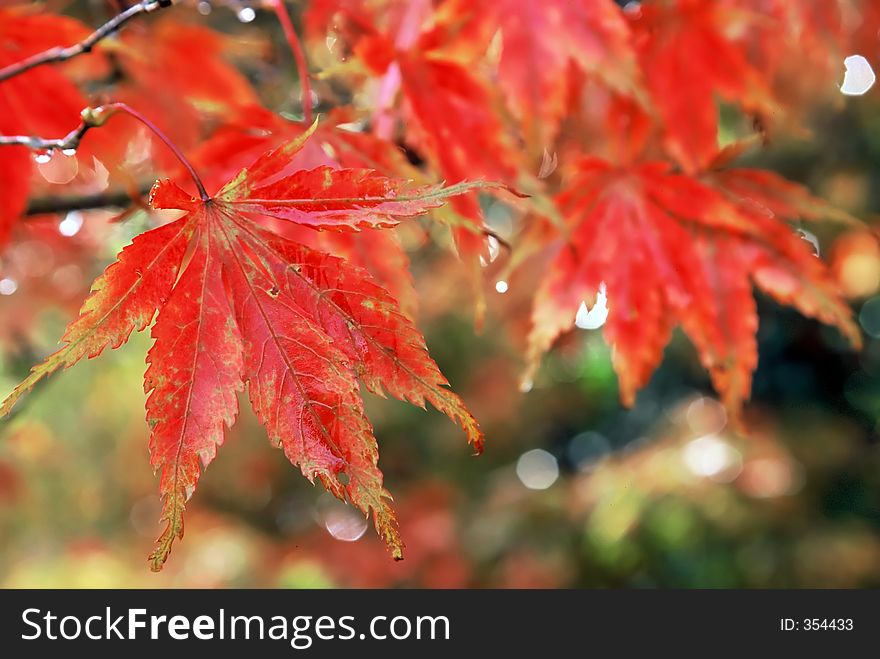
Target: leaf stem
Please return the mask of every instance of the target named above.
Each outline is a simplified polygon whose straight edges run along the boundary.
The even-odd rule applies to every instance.
[[[119,30],[126,23],[138,15],[147,14],[172,5],[175,0],[143,0],[118,14],[81,41],[69,47],[57,46],[35,54],[25,59],[7,66],[0,69],[0,82],[21,74],[32,69],[45,64],[63,62],[84,53],[90,52],[98,42]]]
[[[157,136],[174,154],[188,172],[193,180],[198,190],[200,197],[203,202],[208,202],[210,198],[201,179],[195,169],[182,152],[153,122],[136,110],[124,103],[118,102],[105,105],[97,109],[107,108],[125,113],[139,121]]]
[[[289,13],[283,0],[268,0],[279,21],[296,63],[301,89],[301,104],[303,109],[304,123],[311,124],[312,120],[312,99],[311,84],[304,52],[300,41],[296,33]]]

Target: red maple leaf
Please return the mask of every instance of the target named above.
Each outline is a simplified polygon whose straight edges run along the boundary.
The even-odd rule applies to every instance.
[[[159,570],[183,529],[184,506],[196,487],[202,465],[209,465],[238,411],[236,393],[246,386],[253,408],[270,438],[310,480],[318,478],[331,493],[374,515],[376,528],[396,557],[401,557],[403,545],[377,463],[378,453],[370,422],[365,416],[358,381],[372,394],[393,396],[423,407],[427,401],[461,425],[479,452],[484,438],[477,424],[429,356],[424,339],[391,296],[362,269],[266,230],[254,218],[267,216],[320,229],[353,231],[359,228],[393,226],[400,218],[422,214],[465,188],[411,187],[368,170],[322,168],[286,173],[291,158],[310,134],[264,154],[207,200],[196,199],[168,180],[156,183],[150,197],[153,207],[186,210],[182,218],[138,236],[94,284],[92,293],[62,338],[64,346],[35,369],[0,406],[0,415],[8,413],[16,400],[47,374],[123,344],[132,331],[147,328],[158,310],[145,380],[152,463],[161,476],[164,530],[150,561]]]
[[[674,0],[668,3],[644,3],[631,15],[638,55],[649,92],[663,125],[664,147],[688,174],[701,170],[716,156],[718,149],[718,111],[715,94],[751,113],[771,114],[777,107],[769,89],[765,75],[748,57],[742,34],[760,18],[757,12],[747,12],[737,0],[706,2],[701,0]]]
[[[380,2],[376,6],[351,0],[325,0],[309,6],[305,20],[312,35],[323,37],[330,22],[334,23],[373,75],[380,77],[374,120],[376,133],[387,138],[393,136],[396,119],[404,118],[405,141],[422,153],[445,180],[453,183],[478,177],[514,185],[521,159],[501,120],[500,97],[478,70],[478,49],[450,38],[450,32],[461,17],[444,4],[435,9],[427,0]],[[460,222],[469,228],[455,231],[455,237],[462,256],[473,265],[485,242],[473,229],[483,226],[475,195],[463,195],[453,200],[452,205]],[[402,98],[398,106],[396,101],[398,89]]]
[[[747,34],[746,51],[772,87],[774,95],[785,105],[784,117],[765,117],[769,119],[784,119],[788,124],[782,128],[791,131],[791,119],[802,119],[807,110],[838,95],[840,78],[843,71],[843,60],[848,54],[859,53],[871,57],[876,47],[879,14],[870,0],[841,3],[818,0],[804,0],[794,3],[783,0],[740,0],[746,9],[751,9],[757,17]],[[859,33],[871,35],[869,43],[860,42]]]
[[[567,109],[566,104],[573,87],[572,69],[594,76],[618,93],[641,97],[637,63],[628,24],[616,3],[611,0],[597,0],[590,2],[572,2],[568,0],[498,0],[494,2],[476,3],[465,0],[453,0],[443,8],[463,22],[467,40],[488,46],[497,33],[501,38],[497,75],[498,83],[514,115],[519,119],[522,133],[529,144],[540,149],[551,146]]]
[[[330,112],[299,151],[293,155],[288,166],[292,171],[321,167],[372,169],[390,177],[411,179],[422,175],[408,163],[402,151],[392,143],[365,132],[358,132],[339,127],[354,122],[356,116],[349,110],[342,108]],[[317,232],[289,223],[279,223],[273,229],[296,241],[342,258],[369,271],[393,296],[407,314],[413,317],[416,309],[416,295],[409,271],[409,259],[394,232],[368,229],[357,232]],[[200,171],[207,172],[206,182],[217,182],[218,186],[263,152],[284,142],[296,139],[311,127],[301,122],[288,120],[259,106],[249,106],[241,114],[246,121],[228,123],[216,131],[209,140],[188,155]],[[181,178],[186,177],[185,171],[181,170]]]
[[[757,360],[756,334],[758,319],[752,289],[754,285],[781,302],[795,307],[803,314],[836,326],[857,346],[861,335],[824,264],[813,253],[809,245],[783,222],[798,217],[808,219],[833,213],[804,189],[767,172],[735,169],[694,178],[673,172],[668,164],[656,161],[619,169],[604,161],[588,157],[578,162],[575,175],[556,200],[565,217],[567,235],[556,243],[555,255],[534,299],[528,377],[532,375],[543,352],[574,323],[576,311],[583,300],[592,305],[601,286],[605,286],[609,314],[602,331],[610,346],[624,404],[632,405],[637,390],[645,385],[661,359],[674,327],[680,325],[696,347],[714,385],[735,418],[748,397]]]

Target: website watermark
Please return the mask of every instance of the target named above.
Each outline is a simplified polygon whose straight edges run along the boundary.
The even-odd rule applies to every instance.
[[[84,616],[72,614],[59,615],[50,610],[27,608],[20,615],[24,628],[21,640],[127,640],[134,641],[157,640],[272,640],[288,642],[291,648],[298,650],[309,649],[316,641],[345,640],[451,640],[450,619],[445,616],[397,616],[376,615],[360,623],[355,616],[299,615],[291,617],[280,615],[232,615],[222,608],[212,615],[151,615],[146,608],[131,608],[115,611],[107,606],[102,614]]]

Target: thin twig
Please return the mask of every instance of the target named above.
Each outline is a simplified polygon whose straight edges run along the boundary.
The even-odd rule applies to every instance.
[[[307,64],[302,46],[293,26],[289,13],[283,0],[269,0],[270,5],[274,9],[294,58],[300,80],[301,94],[301,103],[303,110],[304,122],[307,126],[312,123],[312,101],[311,84]]]
[[[93,210],[105,208],[125,208],[136,201],[135,193],[142,197],[148,194],[152,186],[151,183],[139,186],[136,190],[114,190],[90,194],[74,196],[57,196],[37,198],[30,200],[24,214],[27,217],[74,211]]]
[[[145,0],[133,5],[111,19],[83,40],[69,47],[57,46],[33,55],[25,59],[7,66],[0,69],[0,82],[45,64],[63,62],[81,54],[90,52],[98,42],[117,31],[126,23],[138,15],[147,14],[172,5],[175,0]]]
[[[9,145],[23,146],[38,151],[44,151],[58,149],[63,151],[78,148],[83,137],[90,129],[103,126],[109,118],[118,112],[125,113],[142,123],[156,135],[174,154],[191,176],[198,190],[202,201],[207,202],[210,198],[201,179],[191,164],[177,146],[151,121],[139,112],[124,103],[116,102],[103,105],[96,108],[86,108],[81,113],[81,124],[63,138],[49,139],[33,136],[0,136],[0,146]]]
[[[89,123],[88,124],[84,117],[79,126],[62,138],[48,139],[35,136],[8,136],[0,135],[0,146],[9,146],[20,145],[36,151],[69,150],[74,150],[78,148],[83,137],[91,128],[96,126]]]
[[[193,180],[199,192],[202,202],[208,202],[210,198],[201,179],[192,165],[179,148],[151,121],[143,115],[126,104],[118,102],[109,104],[102,107],[111,108],[126,113],[139,121],[154,133],[174,154],[188,172]]]

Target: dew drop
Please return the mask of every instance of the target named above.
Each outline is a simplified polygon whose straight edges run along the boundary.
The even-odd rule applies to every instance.
[[[64,184],[68,183],[76,177],[79,169],[79,162],[77,158],[73,157],[63,157],[51,150],[34,158],[38,166],[38,172],[47,182],[55,184]]]
[[[359,540],[364,534],[368,527],[368,519],[356,509],[328,496],[322,496],[317,503],[315,512],[317,521],[335,539],[346,542],[353,542]]]
[[[814,256],[820,256],[820,245],[818,237],[813,233],[806,230],[800,229],[798,231],[798,235],[812,246]]]
[[[338,540],[346,542],[353,542],[359,540],[364,534],[368,527],[368,521],[364,516],[359,514],[354,509],[335,509],[327,512],[324,519],[324,525],[329,534]]]
[[[366,127],[364,123],[359,121],[354,122],[350,122],[338,124],[336,126],[337,129],[346,131],[347,132],[358,133],[365,132]]]
[[[74,148],[67,148],[69,149],[64,149],[60,152],[65,156],[70,157],[74,157],[78,151]]]
[[[83,224],[83,216],[81,212],[77,211],[70,211],[61,222],[59,222],[58,230],[61,235],[69,237],[76,235],[80,230]]]
[[[555,152],[551,155],[547,149],[545,148],[543,153],[542,160],[538,174],[538,179],[544,179],[551,175],[556,169],[558,165],[558,157]]]
[[[481,255],[479,260],[484,268],[496,260],[500,252],[500,244],[497,238],[491,235],[487,237],[487,253],[488,259]]]
[[[495,285],[495,290],[500,294],[506,293],[509,289],[508,283],[504,280],[498,280]]]
[[[200,14],[204,16],[211,14],[212,10],[211,2],[203,1],[198,2],[197,9]]]

